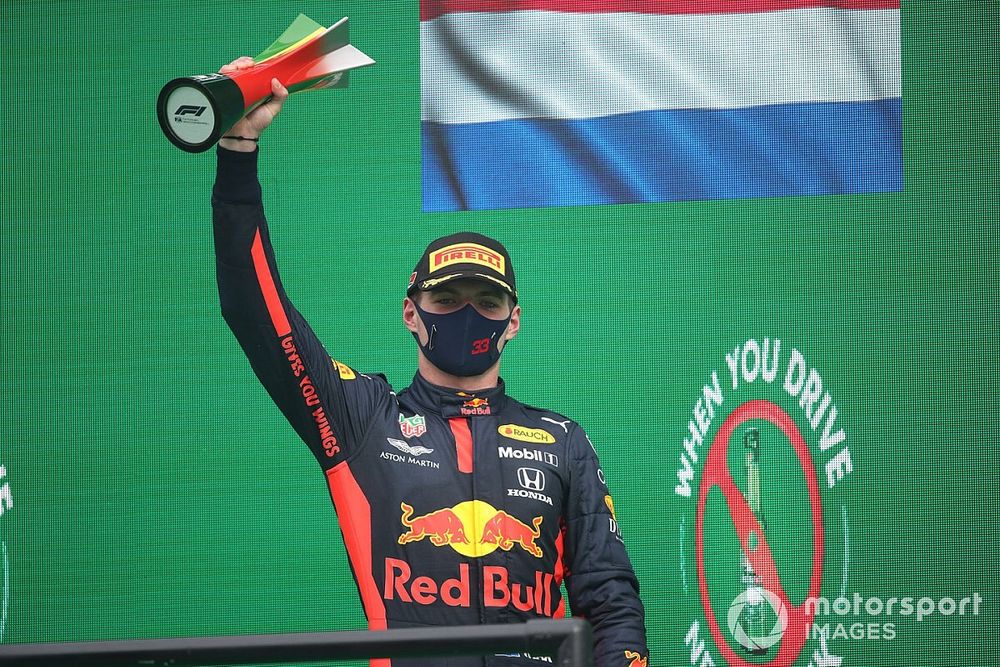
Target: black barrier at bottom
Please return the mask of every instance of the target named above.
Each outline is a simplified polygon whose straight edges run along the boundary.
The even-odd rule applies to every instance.
[[[327,632],[164,639],[0,645],[0,666],[47,667],[151,667],[155,665],[201,667],[218,664],[333,661],[364,658],[421,657],[492,654],[502,652],[523,652],[535,655],[554,655],[556,664],[562,667],[592,667],[592,642],[590,624],[580,618],[559,620],[540,619],[516,624],[458,626],[370,631]]]

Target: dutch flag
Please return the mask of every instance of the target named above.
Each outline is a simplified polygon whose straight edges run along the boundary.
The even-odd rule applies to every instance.
[[[903,187],[899,0],[421,0],[421,85],[423,210],[438,211],[896,191]]]

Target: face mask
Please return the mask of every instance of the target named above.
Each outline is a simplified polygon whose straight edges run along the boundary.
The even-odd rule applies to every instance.
[[[439,369],[451,375],[466,377],[482,374],[497,362],[501,353],[498,344],[510,321],[510,314],[505,320],[492,320],[482,315],[470,304],[454,312],[446,314],[431,314],[413,303],[428,333],[428,345],[420,345],[417,333],[413,334],[426,358]]]

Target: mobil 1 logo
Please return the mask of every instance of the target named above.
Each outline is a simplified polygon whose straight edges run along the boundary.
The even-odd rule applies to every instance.
[[[559,456],[553,453],[537,449],[509,446],[500,446],[498,449],[498,455],[500,459],[511,459],[520,461],[531,462],[544,463],[553,467],[558,468],[559,464]]]

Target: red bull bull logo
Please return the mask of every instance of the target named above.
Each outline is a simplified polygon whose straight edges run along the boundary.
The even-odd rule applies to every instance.
[[[427,538],[436,546],[454,543],[468,544],[469,540],[465,535],[463,523],[453,510],[449,508],[438,510],[412,519],[413,508],[404,502],[400,502],[402,512],[401,523],[410,530],[398,537],[398,543],[402,545]]]
[[[487,415],[491,414],[491,409],[487,398],[474,397],[468,400],[464,401],[460,411],[462,415]]]
[[[504,551],[509,551],[516,544],[535,557],[542,557],[542,551],[535,543],[535,539],[540,536],[539,528],[543,519],[542,515],[534,518],[530,527],[506,512],[500,511],[487,522],[482,533],[481,544],[495,544]]]
[[[626,667],[647,667],[647,663],[648,659],[640,654],[626,649],[624,652],[626,660],[631,660]]]
[[[539,559],[544,553],[538,543],[543,516],[535,516],[529,525],[505,511],[498,510],[484,501],[471,500],[416,516],[413,507],[404,502],[400,502],[402,526],[406,529],[398,538],[398,543],[402,545],[426,540],[436,547],[449,547],[466,557],[482,557],[498,549],[509,551],[516,548]],[[467,563],[458,564],[458,576],[438,581],[428,576],[413,576],[410,563],[401,559],[385,558],[384,599],[426,605],[442,602],[446,605],[468,607],[470,603],[470,569]],[[482,585],[484,604],[488,607],[513,607],[522,611],[534,611],[537,615],[551,616],[560,605],[557,582],[553,573],[536,571],[531,582],[513,581],[509,570],[503,566],[482,566]]]
[[[419,516],[413,516],[413,507],[402,501],[400,505],[402,511],[401,523],[407,530],[399,536],[398,543],[402,545],[427,539],[435,546],[448,546],[464,556],[482,557],[498,549],[509,551],[516,546],[538,559],[544,554],[537,543],[543,516],[535,516],[529,525],[509,513],[497,509],[484,501],[474,500],[460,503],[450,508],[439,509]]]

